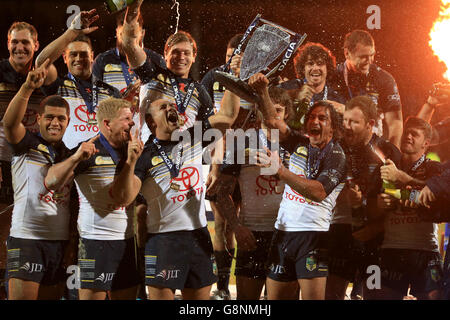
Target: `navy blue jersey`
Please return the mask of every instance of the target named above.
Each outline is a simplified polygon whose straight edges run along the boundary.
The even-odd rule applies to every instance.
[[[328,100],[337,102],[345,105],[345,99],[340,93],[327,83],[322,92],[313,95],[311,102],[316,102],[322,100]],[[305,81],[302,79],[294,79],[286,82],[280,83],[279,87],[286,90],[292,90],[301,89]]]

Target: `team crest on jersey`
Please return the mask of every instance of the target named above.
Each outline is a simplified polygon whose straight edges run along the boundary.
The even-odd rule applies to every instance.
[[[106,73],[107,72],[121,72],[122,70],[121,66],[112,64],[107,64],[104,69]]]
[[[153,166],[155,166],[162,162],[163,161],[161,157],[157,156],[156,156],[152,158],[151,162]]]
[[[65,80],[64,82],[64,86],[72,88],[75,88],[75,84],[70,80]]]
[[[314,271],[317,267],[317,263],[315,258],[313,257],[315,256],[308,256],[306,260],[306,269],[309,271]]]
[[[95,164],[98,165],[113,165],[114,163],[113,159],[110,157],[97,156],[95,160]]]
[[[432,268],[430,271],[432,280],[435,282],[438,282],[440,279],[441,278],[437,268]]]
[[[50,152],[47,146],[43,145],[44,144],[39,144],[37,148],[40,151],[50,154]]]
[[[303,156],[307,156],[307,151],[306,147],[300,146],[302,147],[299,147],[296,151],[296,153]]]

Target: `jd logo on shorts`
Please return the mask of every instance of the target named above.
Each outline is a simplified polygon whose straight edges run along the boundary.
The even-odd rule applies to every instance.
[[[19,270],[24,270],[29,273],[38,272],[42,272],[43,270],[43,265],[41,264],[31,263],[27,262],[19,268],[21,269]]]
[[[103,283],[105,283],[109,281],[112,281],[115,274],[116,273],[101,273],[95,280],[95,281],[99,281]]]

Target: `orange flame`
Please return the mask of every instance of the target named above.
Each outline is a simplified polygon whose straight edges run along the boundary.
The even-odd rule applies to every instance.
[[[429,35],[430,35],[430,39],[429,44],[433,51],[440,61],[445,63],[447,70],[443,75],[445,79],[450,80],[450,74],[449,70],[450,64],[450,42],[448,41],[450,33],[450,0],[441,0],[442,4],[438,19],[434,23]]]

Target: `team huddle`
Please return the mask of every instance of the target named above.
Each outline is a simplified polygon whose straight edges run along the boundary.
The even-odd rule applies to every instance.
[[[231,299],[228,288],[232,261],[235,257],[237,300],[259,300],[263,293],[270,300],[344,300],[349,283],[363,286],[357,297],[367,299],[401,299],[409,294],[419,299],[441,299],[447,297],[446,273],[438,245],[437,222],[442,222],[448,190],[448,165],[428,159],[426,152],[437,135],[442,143],[449,133],[448,120],[432,127],[429,123],[434,110],[450,100],[448,91],[432,92],[417,115],[403,120],[401,99],[393,76],[374,64],[375,42],[369,33],[358,29],[346,35],[344,45],[345,62],[338,65],[331,51],[319,43],[306,43],[297,50],[294,60],[296,79],[282,79],[272,84],[262,72],[251,76],[248,83],[258,98],[257,103],[247,102],[214,79],[216,69],[239,76],[242,56],[233,54],[243,35],[236,35],[229,40],[223,65],[209,71],[199,83],[189,76],[197,55],[197,45],[191,34],[179,30],[166,40],[163,56],[145,47],[141,2],[137,1],[117,16],[116,47],[95,57],[89,35],[99,27],[92,26],[99,18],[95,10],[81,12],[63,34],[45,47],[33,61],[39,46],[36,28],[25,22],[15,22],[8,31],[9,59],[0,61],[0,158],[1,162],[0,217],[1,243],[0,274],[4,273],[9,300],[36,299],[58,300],[67,295],[67,267],[79,266],[78,300],[173,299],[178,289],[186,300],[210,300],[212,284],[218,283],[212,299]],[[215,235],[212,240],[207,225],[206,200],[214,211]],[[380,267],[381,286],[370,286],[368,267]],[[62,56],[68,73],[61,79],[53,63]],[[204,176],[204,164],[209,165],[209,176]]]

